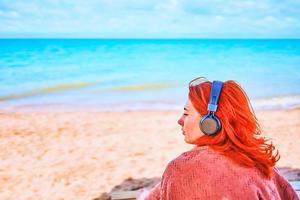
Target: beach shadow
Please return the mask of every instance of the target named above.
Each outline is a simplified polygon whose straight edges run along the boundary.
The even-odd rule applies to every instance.
[[[142,178],[138,179],[128,178],[123,181],[119,184],[115,186],[108,192],[107,192],[100,194],[100,196],[93,199],[91,200],[110,200],[110,198],[109,194],[113,192],[130,191],[135,191],[139,190],[143,188],[152,188],[162,179],[158,177],[153,177],[155,178]]]

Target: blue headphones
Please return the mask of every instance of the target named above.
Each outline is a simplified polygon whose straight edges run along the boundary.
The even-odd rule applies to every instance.
[[[207,110],[208,110],[208,112],[201,120],[199,124],[201,130],[204,134],[209,135],[213,135],[217,133],[221,128],[221,124],[220,121],[217,116],[214,115],[214,114],[217,110],[219,97],[223,86],[223,82],[219,81],[213,81],[211,90],[210,94],[210,98]]]

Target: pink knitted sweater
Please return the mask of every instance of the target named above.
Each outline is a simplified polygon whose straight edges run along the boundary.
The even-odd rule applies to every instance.
[[[145,199],[148,200],[200,200],[205,199],[213,200],[217,199],[228,200],[234,199],[251,200],[262,199],[266,200],[275,199],[288,200],[292,199],[299,200],[298,196],[292,187],[278,172],[276,168],[274,168],[274,174],[271,180],[264,178],[260,171],[255,168],[249,168],[241,166],[223,155],[214,151],[205,145],[201,147],[197,147],[190,151],[184,153],[170,162],[167,166],[163,174],[161,182],[154,187],[150,193]]]

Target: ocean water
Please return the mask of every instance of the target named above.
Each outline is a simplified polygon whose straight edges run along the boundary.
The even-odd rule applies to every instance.
[[[257,40],[247,39],[240,40],[236,39],[137,39],[0,39],[0,110],[6,110],[15,109],[19,110],[46,107],[56,109],[113,110],[150,109],[182,109],[187,97],[187,86],[189,81],[198,76],[204,76],[211,80],[235,80],[240,83],[249,96],[254,107],[258,109],[265,109],[292,108],[300,105],[300,40],[294,39],[261,39]]]

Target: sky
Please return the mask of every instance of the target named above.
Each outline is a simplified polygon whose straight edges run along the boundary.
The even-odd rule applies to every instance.
[[[0,38],[300,38],[300,0],[185,0],[66,0],[62,1],[56,0],[0,0]]]

